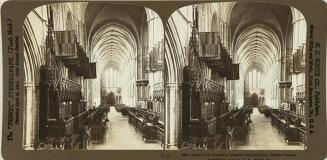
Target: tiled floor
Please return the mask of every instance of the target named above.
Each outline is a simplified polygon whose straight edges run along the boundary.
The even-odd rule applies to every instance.
[[[244,145],[239,145],[235,146],[235,149],[242,150],[295,150],[303,150],[303,147],[296,145],[288,145],[279,134],[277,130],[278,129],[273,128],[271,124],[271,120],[270,117],[266,117],[262,114],[260,114],[257,108],[253,108],[253,114],[251,115],[252,123],[250,123],[251,130],[250,130],[248,143]]]
[[[102,143],[92,143],[90,149],[93,150],[159,150],[163,149],[159,144],[155,143],[145,143],[142,139],[141,135],[136,132],[135,128],[128,123],[128,116],[122,116],[121,113],[116,112],[116,111],[112,106],[108,115],[109,115],[109,120],[111,121],[107,123],[107,129],[104,142]]]

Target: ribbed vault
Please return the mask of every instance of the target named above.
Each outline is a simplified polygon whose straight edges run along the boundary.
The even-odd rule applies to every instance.
[[[276,59],[279,57],[278,54],[281,50],[280,42],[276,34],[264,25],[257,24],[250,27],[243,31],[237,39],[235,44],[235,48],[237,49],[236,61],[241,62],[241,69],[245,70],[255,65],[257,68],[261,68],[262,71],[266,72]]]
[[[236,82],[233,82],[234,90],[232,103],[237,104],[246,104],[251,92],[257,92],[257,89],[264,88],[265,92],[264,95],[259,95],[265,97],[266,101],[263,103],[273,106],[277,105],[278,99],[276,98],[279,94],[276,89],[281,76],[281,58],[286,56],[286,36],[292,20],[292,13],[290,7],[286,6],[260,3],[237,3],[229,7],[233,7],[226,12],[230,11],[230,15],[227,15],[228,22],[230,26],[231,36],[231,52],[233,57],[234,63],[240,63],[240,81]]]
[[[284,45],[284,41],[287,25],[291,16],[291,12],[290,8],[286,6],[274,5],[258,3],[240,3],[234,5],[229,18],[231,27],[233,46],[233,51],[235,59],[238,63],[241,63],[241,69],[243,73],[250,69],[255,68],[259,69],[264,72],[267,72],[273,63],[280,58]]]
[[[98,63],[100,73],[104,69],[110,64],[119,70],[124,70],[125,67],[133,67],[131,66],[126,66],[126,64],[130,64],[131,60],[135,58],[137,51],[136,40],[132,34],[127,28],[120,24],[116,23],[109,23],[99,29],[94,35],[91,42],[92,54],[92,59]]]
[[[101,3],[88,3],[84,14],[85,18],[86,31],[88,36],[88,48],[90,52],[90,56],[92,61],[96,61],[98,68],[98,73],[102,73],[104,69],[110,66],[115,68],[121,71],[128,67],[136,67],[131,65],[132,60],[135,60],[136,55],[140,52],[140,32],[142,27],[142,23],[146,17],[146,13],[144,7],[131,6],[127,5],[111,4],[101,5]]]
[[[97,62],[97,79],[93,82],[92,89],[95,101],[100,102],[100,90],[110,92],[110,88],[121,88],[122,103],[129,105],[134,105],[136,92],[136,85],[137,75],[142,72],[139,66],[142,62],[142,50],[144,45],[142,40],[143,32],[146,32],[144,28],[147,27],[147,16],[145,8],[136,6],[105,3],[105,5],[101,3],[88,3],[85,9],[84,20],[85,18],[85,28],[88,42],[87,47],[91,61]],[[105,83],[110,81],[110,83]]]

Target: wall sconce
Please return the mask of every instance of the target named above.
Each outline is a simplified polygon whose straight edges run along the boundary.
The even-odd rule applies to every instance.
[[[212,106],[213,105],[216,103],[212,102]]]
[[[208,102],[205,102],[205,105],[208,105]]]

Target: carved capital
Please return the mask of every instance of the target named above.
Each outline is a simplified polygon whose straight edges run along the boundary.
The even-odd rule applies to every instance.
[[[140,79],[142,80],[137,80],[136,82],[136,86],[139,86],[137,87],[142,86],[147,86],[149,84],[149,80],[145,79]]]
[[[281,81],[283,82],[279,82],[279,88],[290,88],[292,86],[292,82],[290,81]]]

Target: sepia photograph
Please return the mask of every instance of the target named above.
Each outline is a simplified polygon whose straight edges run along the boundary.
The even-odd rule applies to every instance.
[[[172,14],[165,26],[165,59],[167,67],[166,98],[168,103],[166,109],[166,139],[167,147],[173,149],[226,150],[304,150],[307,145],[305,102],[305,64],[307,23],[301,12],[292,6],[287,6],[254,2],[248,3],[225,2],[223,3],[207,3],[190,5],[179,9]]]
[[[306,21],[300,11],[292,7],[272,4],[256,3],[237,3],[233,2],[196,4],[178,9],[170,17],[164,27],[159,16],[150,9],[133,5],[93,2],[73,2],[71,3],[57,3],[38,7],[29,13],[24,23],[24,70],[25,74],[24,117],[24,137],[23,148],[27,150],[100,150],[139,149],[164,150],[188,149],[272,150],[304,150],[307,145],[305,109],[305,67]]]
[[[192,160],[289,160],[326,159],[327,130],[326,81],[327,21],[323,20],[327,5],[323,0],[287,0],[279,1],[257,0],[213,1],[202,0],[178,1],[146,1],[142,0],[130,1],[51,1],[36,0],[32,1],[8,0],[1,3],[2,45],[1,66],[3,94],[2,101],[0,142],[1,158],[19,160],[33,159],[62,160],[75,158],[83,160],[96,159],[127,159]]]
[[[69,2],[65,3],[55,3],[38,7],[29,13],[24,22],[24,70],[25,74],[24,85],[24,116],[23,150],[30,150],[163,150],[165,133],[164,118],[164,28],[161,20],[157,13],[147,8],[138,6],[105,2]]]

